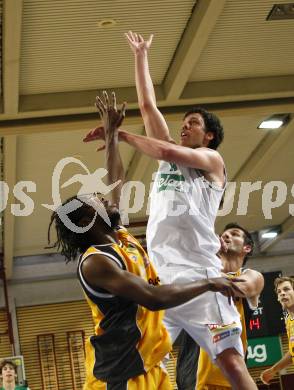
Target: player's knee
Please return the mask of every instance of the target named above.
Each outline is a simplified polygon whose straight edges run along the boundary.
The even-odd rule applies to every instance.
[[[231,360],[233,361],[228,362],[227,367],[227,372],[229,376],[229,377],[233,377],[235,380],[239,380],[237,379],[240,378],[244,375],[244,369],[243,365],[240,365],[240,361],[235,360]]]
[[[223,370],[225,375],[230,378],[234,378],[234,380],[238,380],[238,378],[241,378],[247,370],[246,369],[245,363],[243,359],[235,350],[233,351],[227,351],[227,350],[220,354],[217,360],[220,367]]]

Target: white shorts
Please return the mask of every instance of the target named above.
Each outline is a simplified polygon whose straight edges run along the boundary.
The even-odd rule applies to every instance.
[[[181,305],[165,311],[164,323],[171,336],[172,342],[174,342],[182,329],[185,329],[190,335],[210,356],[212,360],[216,359],[217,355],[226,349],[231,348],[235,348],[242,357],[244,353],[240,336],[242,331],[240,316],[234,304],[229,305],[228,298],[220,293],[207,292]],[[219,271],[213,268],[201,269],[194,269],[181,266],[175,267],[168,267],[160,269],[158,273],[162,284],[179,283],[189,283],[193,281],[222,276]]]

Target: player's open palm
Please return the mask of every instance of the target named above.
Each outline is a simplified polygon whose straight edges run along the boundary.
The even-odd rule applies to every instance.
[[[112,137],[118,136],[118,129],[122,122],[125,116],[126,103],[123,104],[120,110],[117,109],[116,97],[114,92],[112,92],[110,100],[106,91],[103,91],[103,101],[98,95],[96,98],[96,102],[95,104],[99,113],[100,117],[102,121],[102,126],[97,127],[86,134],[83,140],[85,142],[89,142],[97,140],[110,140],[114,138]],[[105,145],[102,146],[97,148],[97,152],[98,151],[105,149]]]
[[[148,40],[144,40],[143,36],[139,34],[130,31],[127,33],[125,33],[126,38],[129,44],[129,45],[134,53],[135,54],[141,52],[147,51],[150,47],[152,42],[153,36],[153,34],[151,34]]]
[[[103,91],[103,100],[98,96],[96,96],[96,103],[95,103],[101,118],[105,132],[105,137],[109,136],[108,135],[106,129],[109,131],[117,130],[121,124],[125,116],[126,103],[123,103],[121,110],[117,110],[116,97],[113,91],[111,97],[111,102],[106,91]]]

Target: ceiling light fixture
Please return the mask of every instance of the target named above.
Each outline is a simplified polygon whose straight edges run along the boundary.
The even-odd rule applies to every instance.
[[[266,232],[261,235],[262,238],[264,239],[268,239],[277,237],[278,233],[279,232],[273,231],[268,231],[270,232]]]
[[[116,20],[110,18],[108,19],[103,19],[97,23],[98,27],[102,28],[104,29],[113,27],[117,24]]]
[[[258,127],[258,128],[263,129],[276,129],[280,128],[283,124],[283,121],[281,120],[266,120],[262,122],[261,123]]]
[[[258,126],[258,129],[277,129],[285,125],[289,121],[290,117],[290,115],[288,114],[275,114],[261,122]]]
[[[275,4],[272,8],[266,19],[267,20],[279,20],[290,19],[294,19],[294,3],[285,3],[283,4]]]
[[[272,225],[274,226],[266,227],[258,231],[258,248],[260,253],[262,252],[266,252],[270,246],[272,246],[274,242],[279,239],[279,235],[282,233],[282,229],[281,225]]]
[[[259,241],[262,241],[275,238],[280,234],[282,230],[280,225],[274,225],[260,230],[258,236],[259,234]]]

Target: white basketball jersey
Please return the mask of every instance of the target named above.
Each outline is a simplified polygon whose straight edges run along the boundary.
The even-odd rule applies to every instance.
[[[150,257],[154,262],[158,270],[164,267],[171,267],[179,265],[186,265],[197,268],[203,268],[212,267],[220,270],[222,266],[221,261],[216,255],[220,248],[220,241],[214,230],[215,221],[224,190],[218,185],[211,183],[205,179],[202,172],[193,168],[189,168],[166,162],[161,160],[151,193],[150,214],[146,232],[148,252]]]

